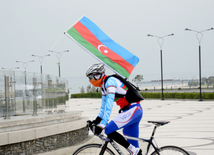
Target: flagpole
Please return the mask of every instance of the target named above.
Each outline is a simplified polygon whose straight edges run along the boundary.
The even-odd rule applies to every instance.
[[[64,35],[65,34],[66,34],[68,30],[72,27],[80,20],[85,16],[83,15],[80,19],[76,21],[73,25],[68,28],[58,40],[53,46],[50,50],[52,50],[62,38]],[[48,53],[49,55],[49,50]]]
[[[62,38],[64,35],[64,33],[53,46],[48,52],[49,55],[49,51],[53,49],[56,45]]]

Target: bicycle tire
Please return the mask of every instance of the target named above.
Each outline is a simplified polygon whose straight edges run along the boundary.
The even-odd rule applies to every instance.
[[[160,148],[158,152],[159,152],[160,155],[170,155],[168,154],[173,155],[189,155],[189,153],[183,149],[179,147],[175,146],[164,146]],[[157,152],[155,151],[150,154],[152,155],[157,155]]]
[[[85,145],[77,149],[73,154],[74,155],[99,155],[99,154],[101,150],[102,145],[100,144],[89,144]],[[107,147],[105,153],[104,151],[104,155],[115,155],[112,150]]]

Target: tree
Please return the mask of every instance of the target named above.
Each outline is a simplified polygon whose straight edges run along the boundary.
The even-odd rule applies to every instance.
[[[51,80],[51,76],[48,74],[47,76],[46,74],[46,78],[47,82],[49,80]]]
[[[85,93],[84,87],[82,85],[80,92],[81,93]]]
[[[87,87],[86,93],[87,92],[88,94],[91,90],[91,85],[90,83]]]
[[[144,75],[136,75],[134,79],[131,80],[137,84],[137,88],[139,83],[140,82],[144,79],[143,76]]]
[[[209,78],[208,76],[208,85],[210,85],[214,84],[214,76],[210,76]]]
[[[192,80],[188,82],[188,86],[191,86],[189,87],[193,86],[197,86],[198,84],[198,82],[193,79]]]
[[[86,89],[86,91],[87,93],[92,92],[97,92],[97,89],[92,85],[91,87],[91,84],[89,84]]]
[[[91,92],[96,92],[96,88],[93,86],[92,85]]]

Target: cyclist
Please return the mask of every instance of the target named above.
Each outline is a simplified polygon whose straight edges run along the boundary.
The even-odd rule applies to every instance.
[[[143,111],[140,102],[141,101],[137,102],[129,103],[126,98],[126,94],[127,90],[126,86],[118,79],[114,77],[109,77],[106,82],[104,82],[107,77],[105,71],[104,64],[100,63],[98,64],[94,64],[89,67],[85,75],[89,78],[89,82],[96,87],[101,87],[102,93],[102,102],[100,110],[98,116],[90,123],[96,124],[94,134],[99,135],[105,128],[105,132],[108,137],[114,140],[121,145],[126,148],[128,152],[132,155],[142,155],[142,151],[139,147],[138,141],[131,140],[127,140],[119,133],[116,130],[123,128],[123,134],[134,137],[139,137],[139,123],[142,117]],[[109,119],[112,109],[114,100],[120,107],[122,112],[118,114],[115,118],[108,123]]]

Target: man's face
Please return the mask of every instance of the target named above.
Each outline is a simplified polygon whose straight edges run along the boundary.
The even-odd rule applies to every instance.
[[[90,75],[89,77],[88,75],[89,81],[95,81],[94,75]]]
[[[95,81],[100,79],[102,74],[93,74],[89,76],[88,75],[89,81]]]

